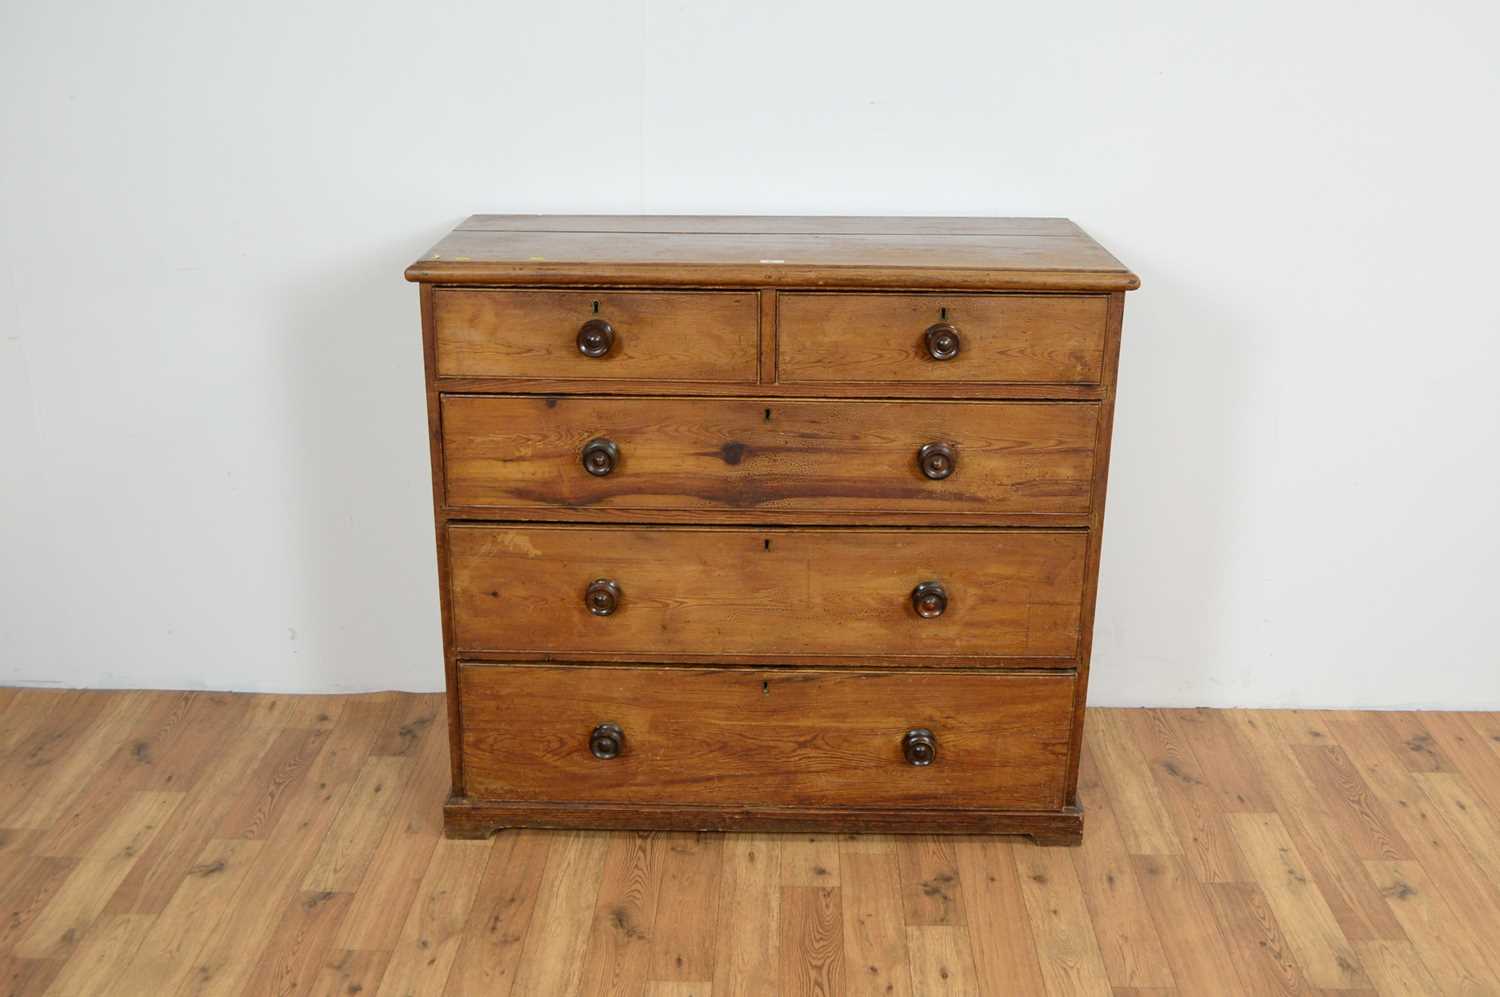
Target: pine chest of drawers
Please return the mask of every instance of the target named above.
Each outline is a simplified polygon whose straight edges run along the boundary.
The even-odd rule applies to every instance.
[[[473,216],[406,271],[420,289],[452,759],[448,833],[476,837],[508,826],[1024,833],[1044,842],[1077,842],[1083,825],[1076,789],[1124,295],[1138,279],[1071,222],[1055,219]]]

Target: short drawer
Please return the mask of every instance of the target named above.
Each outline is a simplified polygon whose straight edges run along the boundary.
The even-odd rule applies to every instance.
[[[778,303],[778,380],[788,383],[952,384],[1032,383],[1095,384],[1102,378],[1109,301],[1104,295],[950,294],[866,294],[784,293]]]
[[[465,792],[471,799],[766,806],[919,806],[997,809],[1054,809],[1062,805],[1073,712],[1074,674],[1002,674],[463,664],[460,668]]]
[[[755,382],[758,370],[759,308],[757,292],[694,292],[502,290],[441,288],[432,291],[437,375],[445,377],[485,377],[531,379],[632,379],[699,382]]]
[[[952,516],[1014,514],[1085,514],[1090,510],[1099,404],[1091,402],[897,402],[753,399],[445,396],[442,403],[444,466],[448,506],[530,511],[560,508],[633,512],[732,510],[812,518],[834,513]]]
[[[937,663],[950,658],[982,664],[1010,657],[1035,666],[1069,667],[1076,660],[1087,543],[1085,530],[614,527],[454,524],[447,531],[454,644],[460,650],[518,652],[549,657],[724,656],[798,660],[821,655]]]

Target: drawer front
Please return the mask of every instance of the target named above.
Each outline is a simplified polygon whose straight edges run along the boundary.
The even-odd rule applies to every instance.
[[[947,384],[978,383],[1099,383],[1103,369],[1108,307],[1106,296],[1001,294],[993,295],[782,293],[778,305],[778,380],[788,383],[825,382]],[[932,350],[946,356],[955,341],[941,335],[944,325],[956,336],[956,352],[947,359],[935,359]]]
[[[441,288],[432,292],[438,376],[552,379],[643,379],[668,381],[755,382],[758,370],[759,306],[757,293],[504,290]]]
[[[527,510],[568,507],[619,511],[750,510],[796,514],[805,519],[824,513],[977,514],[1086,514],[1090,509],[1098,403],[793,401],[772,399],[549,398],[446,396],[442,408],[447,503],[451,506]]]
[[[1084,530],[954,530],[513,526],[449,525],[448,542],[455,646],[462,651],[508,651],[557,657],[583,655],[749,656],[798,660],[817,655],[913,658],[944,656],[984,662],[993,658],[1023,658],[1038,665],[1067,666],[1076,659],[1087,541]],[[924,603],[928,616],[919,615],[915,590],[928,582],[941,586],[945,607]],[[594,582],[598,604],[591,607],[586,595]]]
[[[1073,712],[1074,674],[962,674],[946,673],[501,665],[461,665],[465,789],[470,798],[573,802],[796,806],[894,805],[997,809],[1054,809],[1061,806]],[[906,734],[916,728],[930,732],[935,750],[929,765],[914,765],[907,760]],[[620,736],[593,741],[600,724],[617,725]]]

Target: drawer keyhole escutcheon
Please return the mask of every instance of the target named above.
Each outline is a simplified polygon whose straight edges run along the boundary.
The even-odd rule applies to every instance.
[[[931,358],[940,361],[953,360],[961,350],[961,343],[958,329],[949,322],[939,322],[927,328],[924,334],[926,348]]]
[[[581,459],[582,466],[592,475],[601,477],[609,475],[614,469],[619,459],[619,447],[612,441],[601,437],[589,441],[582,450]]]
[[[947,608],[948,598],[945,588],[939,583],[930,581],[919,584],[912,592],[911,599],[914,610],[921,618],[930,619],[940,617]]]
[[[622,729],[617,723],[605,722],[597,725],[592,731],[589,742],[590,751],[597,759],[606,760],[618,757],[624,747],[624,738]]]
[[[615,331],[608,321],[596,318],[584,322],[577,334],[577,347],[584,356],[592,358],[600,358],[609,353],[615,339]]]
[[[943,442],[932,442],[921,447],[917,454],[917,462],[924,476],[932,480],[944,480],[956,470],[957,449],[951,444]]]
[[[936,740],[932,731],[926,728],[913,728],[906,733],[902,742],[903,754],[908,763],[914,766],[929,766],[936,760]]]
[[[614,580],[601,578],[589,583],[585,593],[585,603],[592,614],[596,616],[610,616],[615,612],[622,597],[621,589]]]

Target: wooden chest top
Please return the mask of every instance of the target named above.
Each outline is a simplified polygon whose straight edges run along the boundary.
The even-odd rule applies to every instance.
[[[1060,218],[1015,218],[472,215],[405,271],[408,280],[478,284],[799,287],[870,287],[1008,290],[1123,291],[1139,287],[1139,279],[1071,220]]]

